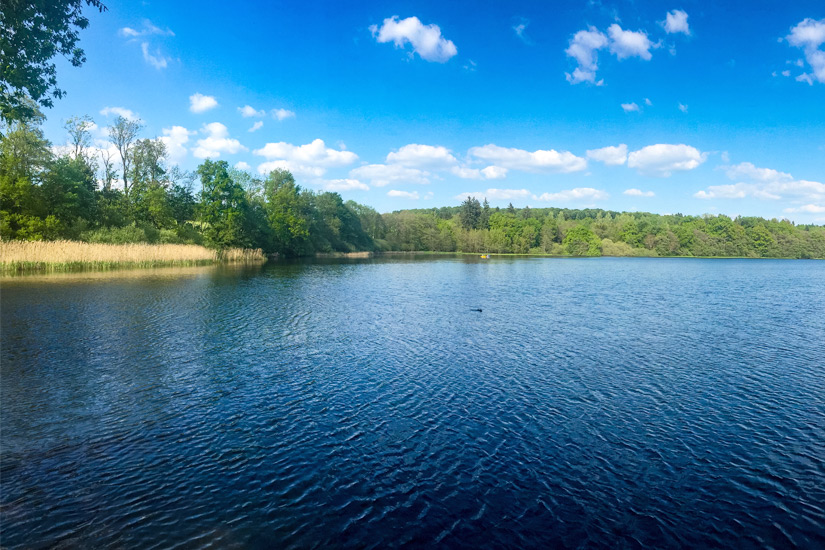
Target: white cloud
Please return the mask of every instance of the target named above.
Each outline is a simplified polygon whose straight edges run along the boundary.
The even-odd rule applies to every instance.
[[[272,117],[279,121],[282,121],[288,118],[293,118],[297,115],[293,111],[281,108],[277,109],[272,109]]]
[[[361,180],[369,180],[370,184],[374,186],[381,187],[391,184],[403,183],[422,184],[429,184],[431,174],[425,171],[393,164],[372,164],[359,167],[350,171],[349,175],[353,178]]]
[[[621,104],[622,109],[627,113],[630,112],[638,112],[640,111],[640,107],[634,102],[627,104]]]
[[[123,37],[130,38],[134,38],[151,35],[170,36],[175,36],[174,32],[169,28],[163,29],[151,23],[151,20],[145,19],[140,30],[128,27],[119,28],[118,34]]]
[[[253,125],[253,126],[248,129],[248,132],[254,132],[262,128],[263,126],[263,121],[256,121]]]
[[[796,213],[800,212],[805,213],[825,213],[825,206],[812,204],[809,204],[794,208],[788,208],[784,209],[784,212],[789,213]]]
[[[587,150],[586,153],[588,158],[598,161],[610,166],[621,165],[625,163],[627,159],[627,151],[628,149],[626,144],[621,144],[617,146],[610,146],[592,150]]]
[[[274,160],[261,163],[258,165],[257,170],[260,174],[264,175],[276,169],[288,170],[295,176],[301,176],[317,178],[324,176],[326,172],[326,168],[318,166],[303,165],[293,162],[285,160]]]
[[[817,20],[806,18],[791,29],[791,33],[786,38],[790,45],[803,49],[805,58],[811,69],[811,73],[804,73],[796,77],[797,81],[807,82],[810,86],[816,81],[825,84],[825,51],[819,48],[825,41],[825,19]]]
[[[691,34],[687,20],[689,15],[685,11],[676,9],[667,13],[665,21],[661,22],[662,25],[668,34],[683,33],[687,35]]]
[[[632,188],[624,191],[623,190],[623,194],[630,196],[645,197],[652,197],[656,194],[652,191],[642,191],[636,188]]]
[[[645,60],[649,60],[653,57],[649,50],[655,45],[648,39],[647,33],[622,30],[619,25],[614,23],[608,29],[608,34],[610,37],[610,51],[616,55],[619,60],[631,57],[637,56]]]
[[[563,202],[567,201],[596,200],[603,200],[608,198],[609,194],[604,191],[591,188],[576,188],[553,193],[544,193],[534,199],[541,201],[554,201]]]
[[[505,168],[493,165],[491,165],[481,170],[482,175],[487,179],[504,179],[507,175],[508,170]]]
[[[387,192],[387,196],[394,197],[409,198],[407,199],[419,200],[419,195],[417,191],[410,192],[397,190],[391,190]]]
[[[748,162],[744,162],[737,165],[727,167],[726,174],[731,180],[744,179],[758,182],[769,183],[792,181],[794,177],[790,174],[767,168],[759,168]]]
[[[107,117],[112,115],[121,116],[128,120],[133,121],[139,120],[139,116],[131,110],[120,107],[107,107],[109,106],[103,108],[99,113]]]
[[[344,166],[354,162],[359,158],[356,154],[349,151],[341,151],[326,147],[324,140],[316,139],[310,143],[298,146],[284,142],[267,143],[263,148],[253,151],[254,154],[268,158],[295,161],[306,164],[314,164],[326,167],[335,166]]]
[[[146,42],[142,42],[141,45],[142,54],[145,61],[157,69],[163,69],[167,67],[171,58],[165,57],[161,52],[159,48],[156,48],[154,53],[149,52],[149,44]]]
[[[588,82],[598,85],[602,85],[603,81],[596,82],[595,78],[598,67],[597,62],[597,56],[596,52],[608,45],[608,40],[606,36],[595,28],[591,26],[588,30],[582,30],[577,32],[569,42],[569,47],[564,51],[568,56],[573,58],[578,62],[578,67],[574,70],[572,74],[566,73],[567,80],[572,84],[583,82]]]
[[[458,162],[448,149],[442,146],[436,146],[416,144],[410,144],[402,147],[396,152],[389,153],[386,158],[386,162],[390,164],[398,164],[404,166],[428,169],[447,169],[457,164]]]
[[[329,191],[337,191],[370,190],[369,186],[355,179],[334,179],[332,180],[321,180],[320,183],[324,190]]]
[[[327,180],[315,180],[314,184],[321,186],[326,191],[369,191],[370,186],[357,180],[346,178],[345,179]]]
[[[767,168],[760,168],[748,162],[744,162],[737,165],[727,167],[726,174],[732,181],[743,180],[733,184],[712,186],[693,195],[697,198],[707,199],[716,198],[731,198],[738,199],[750,197],[772,200],[779,200],[788,195],[812,202],[818,202],[825,201],[825,184],[806,180],[795,180],[791,174]]]
[[[242,117],[247,118],[252,117],[256,117],[260,118],[266,115],[266,110],[257,110],[253,108],[253,107],[249,105],[245,105],[244,107],[238,107],[238,110]]]
[[[243,161],[238,161],[234,166],[236,169],[246,171],[250,171],[251,167],[248,163]]]
[[[692,170],[698,167],[706,160],[708,153],[703,153],[694,147],[682,144],[654,144],[630,153],[628,157],[628,167],[637,169],[640,174],[662,177],[669,177],[673,172]]]
[[[470,148],[469,154],[477,159],[485,161],[498,167],[531,172],[541,172],[548,171],[568,173],[586,169],[587,164],[586,160],[567,151],[560,152],[553,150],[539,150],[532,152],[514,148],[506,148],[491,144],[483,146]]]
[[[645,98],[644,101],[646,106],[651,106],[653,105],[652,101],[648,98]]]
[[[482,200],[485,198],[493,200],[500,200],[527,199],[534,197],[531,192],[526,189],[502,189],[490,188],[483,192],[471,193],[464,193],[456,197],[464,201],[469,196],[473,196]]]
[[[217,100],[212,96],[208,96],[198,93],[196,93],[189,97],[190,102],[190,106],[189,110],[194,113],[202,113],[218,106]]]
[[[682,104],[683,103],[678,103],[678,108],[681,112],[686,113],[688,112],[688,105]]]
[[[173,164],[179,164],[185,158],[187,151],[185,144],[189,141],[189,136],[198,133],[194,131],[190,131],[184,127],[180,126],[173,126],[169,128],[163,128],[162,133],[164,135],[159,138],[166,146],[169,159]]]
[[[254,150],[253,154],[265,157],[269,161],[258,166],[259,173],[266,173],[276,168],[280,168],[289,170],[296,174],[319,177],[325,174],[327,168],[345,166],[351,164],[359,158],[355,153],[328,148],[322,139],[315,139],[310,143],[297,146],[286,142],[268,143],[261,149]]]
[[[414,52],[427,61],[445,62],[457,54],[457,48],[453,42],[444,38],[439,27],[435,24],[425,25],[415,16],[400,20],[397,15],[384,20],[380,28],[376,25],[372,25],[368,28],[379,43],[393,42],[397,48],[403,48],[408,42],[412,47]]]
[[[201,159],[212,158],[219,158],[221,153],[232,154],[249,150],[236,139],[229,138],[227,127],[219,122],[213,122],[203,126],[201,133],[205,134],[208,136],[197,141],[197,146],[192,151],[194,156]]]
[[[532,42],[526,34],[526,28],[529,26],[530,22],[527,18],[519,18],[519,22],[511,27],[519,39],[526,44],[532,45]]]

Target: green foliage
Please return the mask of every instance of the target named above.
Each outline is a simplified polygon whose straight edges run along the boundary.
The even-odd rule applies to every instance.
[[[601,242],[596,234],[585,226],[579,225],[568,231],[563,240],[563,245],[566,253],[573,256],[599,256],[602,254],[601,247]]]
[[[83,0],[4,0],[0,12],[0,116],[7,121],[31,119],[37,111],[31,100],[45,107],[53,107],[53,98],[62,98],[65,92],[57,87],[56,68],[52,60],[58,53],[76,67],[85,61],[84,51],[78,47],[78,31],[87,27],[89,22],[82,14]],[[98,0],[85,0],[87,4],[103,12],[107,8]]]
[[[197,170],[202,183],[200,214],[200,221],[204,229],[204,234],[210,244],[219,248],[235,247],[248,248],[253,246],[249,216],[250,206],[243,189],[229,177],[227,162],[206,160]]]

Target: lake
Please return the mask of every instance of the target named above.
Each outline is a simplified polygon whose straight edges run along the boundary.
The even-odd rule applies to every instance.
[[[281,262],[245,269],[205,268],[8,279],[2,280],[0,391],[2,547],[188,548],[581,547],[825,547],[825,262],[772,260],[480,258],[447,256]]]

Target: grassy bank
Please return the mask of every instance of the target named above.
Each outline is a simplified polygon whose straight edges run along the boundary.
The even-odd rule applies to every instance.
[[[7,274],[38,272],[42,273],[94,270],[110,270],[114,269],[204,265],[222,262],[231,263],[262,263],[267,260],[260,249],[227,249],[220,251],[213,250],[197,245],[163,244],[103,244],[72,241],[0,241],[0,273]]]

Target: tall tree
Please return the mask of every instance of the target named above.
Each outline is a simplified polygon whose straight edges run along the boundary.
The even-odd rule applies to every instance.
[[[248,215],[249,205],[242,187],[233,181],[229,176],[228,171],[229,167],[226,161],[215,162],[207,160],[196,169],[202,183],[202,192],[200,213],[205,235],[214,246],[221,247],[252,247],[250,236]]]
[[[79,31],[87,27],[90,21],[82,15],[83,0],[3,0],[0,12],[0,115],[6,121],[30,119],[36,112],[29,99],[44,107],[53,107],[53,99],[62,97],[66,93],[57,87],[56,68],[52,60],[58,54],[62,55],[74,66],[79,66],[86,60],[84,52],[78,45]],[[108,8],[99,0],[85,0],[86,4],[103,12]]]
[[[69,143],[72,148],[71,155],[73,159],[82,158],[87,161],[86,151],[91,145],[92,140],[91,135],[91,131],[95,124],[91,117],[85,115],[81,117],[73,116],[66,120],[64,127],[69,135]]]
[[[110,139],[117,149],[121,158],[122,173],[124,184],[124,192],[127,198],[129,194],[129,187],[128,180],[132,159],[131,151],[138,134],[142,128],[142,124],[137,120],[131,120],[119,115],[116,119],[113,125],[109,127],[109,131]]]
[[[474,197],[468,196],[465,201],[461,204],[459,212],[459,217],[461,225],[465,230],[476,229],[479,227],[482,212],[480,202]]]

